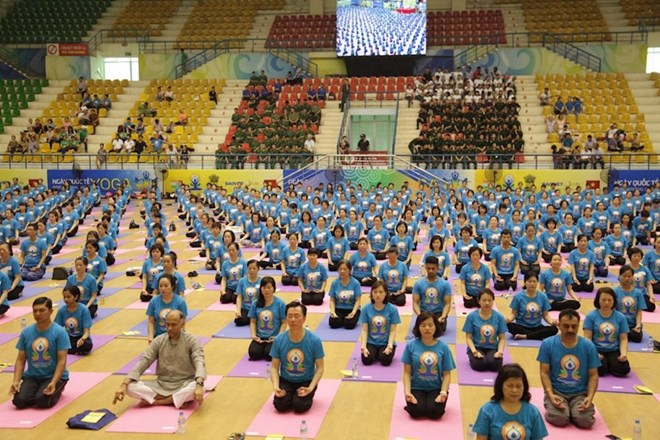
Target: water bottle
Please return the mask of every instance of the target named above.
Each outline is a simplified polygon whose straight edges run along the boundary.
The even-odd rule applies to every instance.
[[[183,411],[179,411],[178,420],[177,434],[185,434],[186,430],[186,419]]]
[[[266,363],[265,370],[265,379],[270,381],[271,377],[270,373],[271,365],[270,363]]]
[[[307,421],[303,419],[301,422],[300,428],[299,439],[302,440],[307,440],[309,439],[308,432],[308,427],[306,422]]]
[[[26,318],[22,318],[21,323],[21,332],[26,329],[28,325],[27,320]]]
[[[477,439],[477,435],[475,431],[473,430],[474,426],[473,424],[469,424],[467,434],[467,439],[470,440],[475,440]]]
[[[358,372],[358,364],[357,359],[355,356],[353,359],[352,375],[352,379],[356,379],[359,377]]]
[[[648,346],[648,350],[649,352],[653,352],[654,350],[654,340],[652,336],[650,335],[649,334]]]
[[[637,418],[634,423],[633,430],[632,440],[642,440],[642,432],[641,421]]]

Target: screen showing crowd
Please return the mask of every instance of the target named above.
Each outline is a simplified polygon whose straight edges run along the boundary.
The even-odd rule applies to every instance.
[[[427,4],[426,0],[400,0],[396,1],[374,0],[337,0],[337,24],[336,45],[337,55],[341,57],[356,56],[426,55],[427,36],[426,32],[427,20],[426,16]]]

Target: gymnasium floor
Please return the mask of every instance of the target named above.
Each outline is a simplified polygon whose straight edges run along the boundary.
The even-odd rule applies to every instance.
[[[246,438],[264,438],[268,433],[297,434],[300,421],[306,417],[310,426],[310,438],[325,439],[384,439],[402,437],[425,439],[460,439],[480,407],[493,394],[489,382],[494,376],[477,377],[485,386],[465,385],[475,381],[474,375],[461,375],[461,385],[457,385],[459,376],[454,370],[446,416],[440,421],[412,422],[402,410],[403,399],[394,395],[403,388],[399,382],[368,382],[384,372],[360,367],[361,380],[340,379],[339,370],[346,369],[351,363],[356,342],[325,342],[325,375],[311,413],[306,416],[288,415],[272,416],[272,387],[264,377],[265,365],[241,362],[247,352],[248,338],[210,338],[226,326],[231,337],[234,313],[228,308],[219,306],[212,273],[203,269],[203,260],[188,245],[184,234],[187,228],[176,217],[175,206],[166,206],[167,219],[176,219],[179,228],[168,236],[171,246],[179,255],[178,269],[183,275],[194,269],[200,274],[196,279],[186,278],[188,308],[198,313],[187,322],[186,330],[204,339],[208,375],[222,376],[215,391],[209,393],[203,406],[194,411],[187,421],[187,436],[201,438],[226,438],[232,432],[259,432]],[[70,438],[119,438],[120,434],[108,432],[116,425],[133,423],[136,429],[149,429],[153,424],[167,433],[176,427],[177,411],[172,407],[156,413],[156,408],[133,408],[136,402],[129,398],[113,407],[111,399],[125,376],[116,374],[143,352],[147,346],[145,335],[126,336],[122,333],[140,327],[145,318],[143,305],[137,304],[139,290],[133,286],[140,279],[124,276],[127,268],[141,265],[144,258],[144,229],[126,230],[131,218],[139,222],[139,202],[132,201],[123,219],[116,264],[110,268],[104,290],[105,294],[92,330],[96,349],[89,355],[69,363],[72,379],[54,413],[31,429],[1,429],[2,439],[60,439],[64,433]],[[660,438],[660,377],[658,370],[660,355],[646,352],[631,352],[629,357],[636,380],[610,384],[616,392],[598,392],[594,401],[601,416],[598,429],[589,433],[576,428],[550,429],[550,438],[602,438],[610,432],[622,438],[631,437],[634,418],[641,419],[645,439]],[[50,270],[45,278],[26,287],[24,297],[12,303],[11,315],[0,319],[0,363],[14,364],[16,356],[15,345],[22,315],[32,322],[30,308],[34,296],[45,295],[61,303],[62,281],[52,281]],[[67,430],[65,424],[68,418],[84,410],[108,408],[121,418],[99,432]],[[10,399],[8,392],[12,377],[5,366],[0,379],[0,419],[15,420],[18,425],[26,428],[35,424],[28,414],[6,406]],[[524,365],[534,391],[540,391],[536,348],[507,346],[511,360]],[[85,233],[99,212],[95,209],[79,233],[52,262],[50,267],[69,266],[80,251]],[[401,311],[402,322],[397,332],[397,358],[401,355],[411,321],[411,298]],[[326,306],[309,311],[307,323],[311,329],[327,327]],[[466,357],[462,346],[456,351],[456,333],[450,331],[443,339],[450,345],[462,373]],[[654,395],[633,394],[631,384],[644,384],[658,394]],[[458,330],[464,323],[460,299],[452,311]],[[660,340],[660,319],[653,317],[658,323],[645,324],[645,329]],[[154,433],[140,434],[133,432],[122,433],[125,439],[154,438]],[[400,368],[393,365],[385,374],[391,380],[400,380]],[[506,315],[508,298],[497,297],[497,308]],[[294,291],[277,293],[286,302],[298,297]],[[593,309],[592,301],[585,298],[582,302],[582,314]],[[244,259],[256,256],[258,249],[244,249]],[[81,395],[68,403],[63,400],[77,389]],[[338,337],[355,341],[357,336],[334,333]],[[201,283],[203,289],[190,290],[192,282]],[[418,263],[422,253],[421,245],[412,262]],[[74,386],[75,377],[81,378],[78,387]],[[363,295],[363,304],[368,302],[368,295]],[[461,333],[457,341],[465,343]],[[541,403],[537,394],[534,403]]]

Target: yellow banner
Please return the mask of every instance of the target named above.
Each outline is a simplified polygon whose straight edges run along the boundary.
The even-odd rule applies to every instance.
[[[0,184],[4,189],[6,181],[14,185],[14,179],[17,179],[17,183],[23,186],[27,185],[36,186],[46,182],[47,178],[47,171],[43,169],[3,169],[0,178]]]
[[[553,182],[557,188],[562,189],[568,186],[572,189],[579,185],[583,188],[592,188],[603,187],[607,185],[606,180],[601,180],[601,175],[605,176],[601,170],[537,170],[533,169],[515,170],[486,170],[475,170],[475,186],[492,184],[494,186],[500,184],[504,189],[508,186],[514,188],[518,188],[521,182],[523,188],[528,188],[534,185],[538,189],[544,184],[549,187]]]
[[[283,179],[283,175],[282,170],[170,170],[165,180],[165,186],[169,192],[177,185],[182,183],[188,185],[193,192],[197,192],[205,189],[208,183],[212,183],[225,188],[230,193],[240,184],[243,188],[248,187],[258,189],[262,188],[265,182],[274,184]]]

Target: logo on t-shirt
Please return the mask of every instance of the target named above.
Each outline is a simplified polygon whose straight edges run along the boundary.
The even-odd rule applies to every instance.
[[[558,380],[563,383],[573,385],[577,384],[581,379],[579,371],[580,367],[580,360],[575,354],[570,353],[563,356],[560,361],[560,370],[558,376]]]
[[[421,380],[426,381],[430,381],[437,380],[438,376],[438,354],[434,352],[428,351],[424,351],[420,356],[419,361],[418,376]]]
[[[392,269],[387,271],[387,279],[389,284],[394,284],[396,283],[399,276],[399,272],[395,269]]]
[[[337,294],[340,303],[345,303],[343,304],[349,303],[351,302],[354,296],[354,292],[351,290],[342,290]]]
[[[623,313],[626,314],[635,314],[636,312],[636,300],[634,297],[630,296],[624,296],[621,301],[623,308]]]
[[[270,331],[274,329],[273,317],[273,313],[269,310],[266,309],[261,311],[260,310],[258,323],[260,329]]]
[[[528,302],[525,308],[525,318],[530,319],[538,319],[539,317],[540,311],[540,307],[538,303],[531,301],[532,302]]]
[[[305,373],[304,362],[304,354],[302,350],[298,348],[293,348],[287,353],[286,360],[286,370],[289,374],[296,375],[300,375]]]
[[[371,327],[370,325],[372,336],[377,337],[381,336],[381,337],[386,335],[386,325],[387,321],[384,316],[380,315],[375,315],[371,320]]]
[[[37,337],[32,343],[31,347],[32,351],[31,357],[33,366],[39,368],[44,367],[49,365],[52,359],[48,351],[49,347],[49,342],[47,338],[43,337]]]
[[[612,323],[605,321],[600,324],[598,328],[598,333],[596,337],[596,341],[603,343],[611,344],[616,342],[615,338],[615,334],[616,330],[614,325]]]
[[[496,329],[490,324],[483,324],[480,328],[480,335],[479,342],[482,344],[493,344],[497,342],[495,337],[496,335]]]
[[[78,333],[79,333],[78,326],[78,321],[74,316],[67,318],[64,323],[65,328],[67,329],[69,334],[74,335]]]
[[[428,305],[435,305],[439,304],[439,295],[438,290],[434,287],[430,287],[426,289],[425,294],[424,303]]]
[[[167,315],[171,310],[170,308],[165,308],[161,310],[159,314],[159,325],[161,326],[165,326],[165,322]]]
[[[524,440],[526,437],[526,431],[523,425],[516,421],[509,421],[502,426],[501,435],[503,439],[508,440]]]

